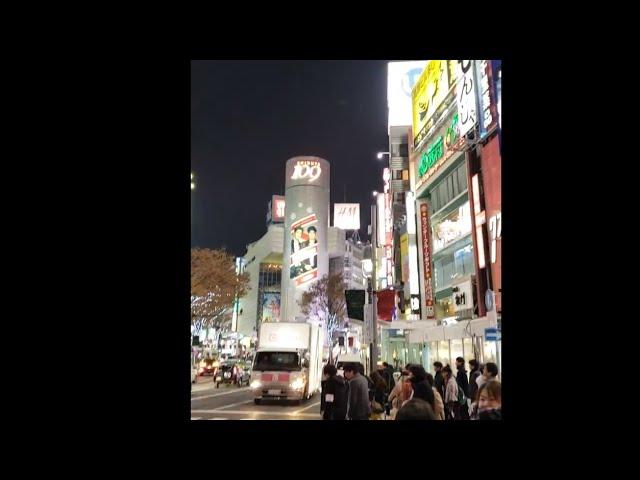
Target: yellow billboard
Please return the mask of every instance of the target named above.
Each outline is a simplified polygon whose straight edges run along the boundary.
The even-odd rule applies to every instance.
[[[446,98],[456,79],[455,60],[430,60],[427,64],[422,74],[412,90],[412,96],[414,147],[417,147],[433,124],[436,119],[434,116],[438,108]]]
[[[400,247],[401,259],[402,277],[402,281],[406,283],[409,281],[409,243],[408,234],[406,233],[400,236]]]

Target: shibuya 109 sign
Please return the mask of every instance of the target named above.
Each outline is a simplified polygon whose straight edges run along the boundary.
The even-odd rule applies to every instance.
[[[426,319],[435,319],[435,312],[433,294],[431,260],[431,254],[429,230],[428,207],[427,203],[422,203],[420,207],[421,226],[422,234],[423,261],[426,314]]]
[[[293,173],[290,180],[295,180],[306,179],[310,182],[315,181],[321,175],[322,171],[320,166],[320,162],[315,160],[300,160],[295,164]]]

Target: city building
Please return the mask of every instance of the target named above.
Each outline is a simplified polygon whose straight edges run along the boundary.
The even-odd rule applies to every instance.
[[[501,326],[501,188],[497,82],[493,75],[491,61],[448,61],[432,60],[427,63],[412,91],[413,117],[407,138],[408,162],[401,155],[404,129],[390,125],[390,151],[391,191],[393,200],[394,262],[405,268],[394,268],[394,287],[401,290],[398,308],[401,312],[407,301],[405,281],[416,262],[407,259],[410,245],[408,230],[413,230],[412,218],[415,214],[419,296],[408,298],[414,305],[420,299],[419,320],[414,323],[408,309],[393,322],[381,322],[381,358],[399,363],[418,362],[431,372],[433,361],[454,365],[456,357],[500,362],[500,341],[485,341],[485,328]],[[409,174],[408,189],[405,180],[405,166]],[[401,206],[401,196],[405,197],[405,210]]]
[[[250,283],[250,289],[245,297],[240,299],[237,317],[237,332],[244,336],[243,343],[249,345],[257,340],[257,332],[262,321],[280,321],[281,292],[284,237],[284,198],[274,195],[268,207],[267,220],[267,231],[261,238],[247,246],[247,251],[243,258],[244,271],[249,273]]]

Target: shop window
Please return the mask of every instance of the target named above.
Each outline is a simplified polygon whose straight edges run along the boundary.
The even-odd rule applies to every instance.
[[[465,163],[463,163],[457,168],[458,186],[460,193],[461,193],[466,190],[467,190],[467,178],[466,167]]]
[[[453,303],[452,299],[450,295],[443,298],[437,299],[435,300],[436,319],[440,319],[450,317],[455,315],[453,308]]]
[[[444,181],[443,181],[439,184],[438,189],[438,193],[440,208],[444,207],[448,202],[447,185],[448,184]]]
[[[454,255],[455,271],[461,275],[468,275],[473,274],[474,270],[473,255],[472,248],[472,244],[469,244],[455,252]]]
[[[451,256],[447,256],[447,262],[443,263],[443,276],[445,281],[447,285],[450,285],[453,278],[453,276],[455,272],[455,267],[454,262],[451,261]]]
[[[454,364],[457,357],[463,357],[464,359],[463,344],[462,339],[451,339],[450,342],[450,355],[452,363],[452,369],[454,372],[454,376],[457,372]]]
[[[435,371],[433,366],[434,362],[438,361],[438,341],[434,341],[429,343],[428,354],[428,365],[424,367],[427,371],[435,375]]]
[[[449,352],[449,340],[441,340],[438,345],[438,359],[444,366],[451,365],[450,357]]]
[[[489,341],[491,342],[483,341],[483,359],[484,363],[492,362],[496,363],[496,341]]]
[[[441,218],[437,221],[433,222],[432,230],[433,246],[433,252],[435,253],[445,248],[449,245],[457,241],[471,233],[470,203],[467,201]]]
[[[467,337],[463,339],[463,343],[464,357],[467,361],[473,359],[474,359],[478,360],[473,349],[473,344],[472,339]],[[470,366],[469,369],[470,371]]]

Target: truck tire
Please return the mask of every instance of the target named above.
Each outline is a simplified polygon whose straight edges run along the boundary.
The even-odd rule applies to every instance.
[[[254,400],[254,404],[259,405],[260,405],[261,401],[262,400],[257,398],[255,399]]]

